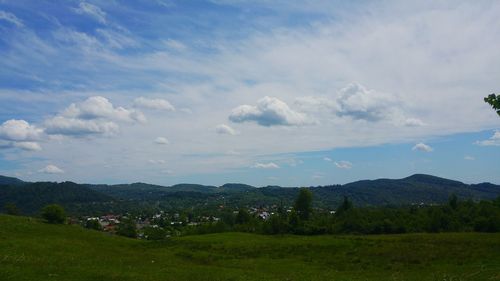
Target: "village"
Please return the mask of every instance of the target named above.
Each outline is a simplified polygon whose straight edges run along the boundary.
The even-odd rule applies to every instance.
[[[159,240],[173,236],[178,236],[190,229],[205,225],[215,225],[220,222],[228,224],[232,224],[241,212],[247,214],[251,217],[263,221],[267,220],[279,210],[277,205],[268,206],[250,207],[243,209],[229,211],[224,209],[224,205],[220,205],[218,210],[214,211],[214,215],[200,215],[196,216],[191,212],[168,212],[161,210],[151,214],[108,214],[97,216],[92,216],[72,217],[68,220],[70,224],[80,225],[86,228],[102,231],[111,234],[115,234],[149,240]],[[289,207],[284,209],[289,214],[293,209]]]

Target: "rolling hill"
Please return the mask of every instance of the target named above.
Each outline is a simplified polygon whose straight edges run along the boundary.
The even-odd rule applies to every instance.
[[[259,206],[279,204],[291,205],[298,193],[299,188],[289,187],[270,186],[257,188],[249,185],[233,183],[220,186],[214,186],[191,184],[181,184],[170,186],[164,186],[141,183],[110,185],[100,185],[78,184],[70,182],[57,183],[49,182],[26,183],[18,179],[5,177],[0,178],[6,184],[0,185],[0,204],[15,203],[25,213],[29,214],[37,212],[43,205],[50,203],[58,203],[63,205],[71,212],[90,211],[101,212],[120,211],[154,206],[166,209],[175,209],[217,206],[222,205],[237,208],[243,206]],[[349,197],[357,206],[405,205],[412,204],[438,204],[446,202],[451,194],[456,194],[461,200],[489,200],[500,196],[500,186],[489,183],[471,184],[465,184],[461,182],[423,174],[417,174],[401,179],[387,179],[365,180],[339,185],[308,187],[314,193],[314,206],[329,209],[335,209],[345,196]]]

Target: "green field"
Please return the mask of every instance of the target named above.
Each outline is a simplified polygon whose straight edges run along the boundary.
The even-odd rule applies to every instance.
[[[196,280],[437,280],[500,280],[500,234],[467,233],[463,234],[422,234],[363,236],[267,236],[238,233],[230,233],[180,237],[160,242],[143,241],[113,236],[75,226],[46,224],[30,218],[0,215],[0,280]]]

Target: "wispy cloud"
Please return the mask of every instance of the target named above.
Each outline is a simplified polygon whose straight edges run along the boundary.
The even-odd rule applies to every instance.
[[[17,26],[18,27],[23,27],[24,25],[22,21],[13,14],[5,11],[0,10],[0,20],[3,20],[11,23]]]
[[[341,161],[337,162],[334,162],[334,163],[337,168],[344,169],[350,169],[354,166],[353,165],[351,162],[347,161]]]
[[[272,162],[268,162],[270,163],[257,163],[252,166],[253,168],[264,169],[276,169],[280,168],[280,166]]]
[[[80,2],[78,8],[75,9],[75,13],[76,12],[80,14],[84,14],[88,15],[92,17],[102,24],[106,24],[106,13],[97,6],[94,5],[86,2]]]
[[[480,141],[476,141],[475,144],[482,146],[500,146],[500,131],[495,131],[495,132],[492,137],[488,138],[490,139]]]

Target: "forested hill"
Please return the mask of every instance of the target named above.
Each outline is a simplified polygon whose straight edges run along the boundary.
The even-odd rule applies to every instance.
[[[41,206],[51,203],[61,204],[68,208],[70,212],[122,212],[131,209],[157,207],[167,209],[181,209],[195,207],[203,208],[224,205],[230,207],[255,206],[281,204],[291,205],[298,192],[298,187],[289,187],[269,186],[259,188],[243,184],[232,183],[219,186],[214,186],[191,184],[180,184],[172,186],[163,186],[140,183],[113,185],[98,185],[78,184],[70,182],[58,183],[49,182],[27,183],[15,178],[0,177],[0,207],[7,203],[14,203],[25,213],[33,213],[38,211]],[[492,199],[500,196],[500,186],[489,183],[473,184],[465,184],[461,182],[428,175],[418,174],[402,179],[388,179],[366,180],[339,185],[308,187],[314,193],[314,206],[332,209],[336,208],[344,196],[348,197],[358,206],[404,205],[411,204],[437,204],[446,202],[451,194],[455,194],[461,199],[483,200]]]
[[[0,174],[0,185],[21,185],[25,184],[25,182],[17,178],[11,177],[1,176]]]

